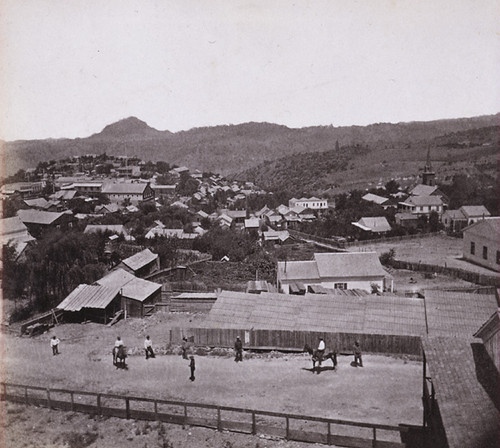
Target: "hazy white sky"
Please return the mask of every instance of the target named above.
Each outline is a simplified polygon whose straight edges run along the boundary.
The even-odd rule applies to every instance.
[[[55,137],[83,137],[99,131],[107,124],[134,115],[158,129],[175,131],[209,125],[267,121],[294,127],[323,124],[343,125],[420,120],[488,114],[500,112],[500,3],[496,0],[357,0],[263,0],[259,1],[227,0],[2,0],[0,6],[0,137],[7,140]]]

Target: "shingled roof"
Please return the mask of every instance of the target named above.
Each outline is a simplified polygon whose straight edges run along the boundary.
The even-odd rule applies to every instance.
[[[493,400],[498,400],[498,392],[492,384],[492,379],[498,378],[498,371],[489,363],[483,345],[476,340],[470,339],[438,337],[423,339],[423,345],[429,374],[435,387],[439,410],[446,436],[448,448],[497,448],[499,440],[499,430],[500,414]]]
[[[215,328],[236,328],[344,332],[354,333],[420,335],[425,334],[425,319],[423,301],[418,299],[389,296],[375,296],[363,291],[354,290],[337,293],[332,291],[328,294],[307,294],[302,296],[273,293],[254,294],[222,291],[206,319],[205,324]]]
[[[426,290],[424,293],[429,331],[429,335],[434,336],[459,336],[467,338],[471,337],[490,317],[493,313],[497,310],[498,306],[495,294],[475,294],[467,292],[456,291]]]

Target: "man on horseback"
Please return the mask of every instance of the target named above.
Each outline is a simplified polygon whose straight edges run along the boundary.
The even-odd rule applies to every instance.
[[[318,347],[316,353],[316,357],[318,358],[319,362],[320,366],[323,359],[326,347],[325,344],[324,339],[320,337]]]

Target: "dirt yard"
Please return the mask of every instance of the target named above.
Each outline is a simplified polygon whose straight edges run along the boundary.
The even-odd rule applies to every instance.
[[[491,275],[496,273],[486,268],[472,264],[462,259],[463,249],[463,243],[462,239],[448,236],[443,234],[437,236],[417,238],[408,240],[400,241],[377,243],[349,247],[349,251],[376,251],[379,255],[392,249],[395,249],[395,259],[405,261],[451,267]]]
[[[304,354],[246,354],[244,363],[235,363],[230,354],[218,356],[196,356],[196,381],[190,383],[188,362],[175,354],[159,354],[155,359],[145,360],[141,350],[144,335],[150,334],[155,347],[162,353],[175,353],[178,347],[168,347],[161,338],[171,326],[196,326],[202,323],[204,316],[179,314],[170,315],[159,313],[152,318],[144,320],[132,319],[120,322],[112,328],[96,324],[67,324],[56,327],[46,334],[33,338],[22,338],[11,335],[5,335],[5,381],[39,386],[131,395],[163,399],[176,399],[265,410],[394,425],[405,423],[417,425],[421,423],[421,363],[400,358],[366,354],[362,357],[366,367],[351,367],[351,357],[340,356],[338,371],[326,370],[318,374],[312,374],[310,357]],[[63,433],[75,431],[82,433],[87,425],[90,432],[98,434],[98,439],[88,446],[109,446],[107,440],[110,423],[90,420],[87,416],[59,417],[60,412],[38,413],[40,422],[33,421],[32,410],[19,411],[19,407],[14,406],[5,417],[17,423],[9,426],[5,436],[12,442],[8,447],[33,445],[40,446],[36,428],[43,428],[47,436],[47,446],[55,447],[64,446]],[[122,446],[186,446],[188,431],[199,436],[199,443],[189,446],[278,446],[254,437],[244,441],[231,434],[214,434],[211,430],[173,428],[168,430],[170,445],[163,442],[155,425],[148,429],[154,440],[143,442],[143,427],[147,423],[137,422],[135,428],[129,422],[121,424],[124,442],[132,431],[140,431],[133,439],[136,443]],[[121,336],[133,355],[128,358],[128,371],[118,370],[113,366],[110,351],[117,334]],[[52,356],[48,340],[55,334],[61,339],[61,355]],[[49,429],[53,423],[70,419],[62,425],[57,423],[58,430]],[[21,433],[23,443],[12,444]],[[22,428],[25,418],[32,429]],[[84,425],[72,425],[73,418]]]

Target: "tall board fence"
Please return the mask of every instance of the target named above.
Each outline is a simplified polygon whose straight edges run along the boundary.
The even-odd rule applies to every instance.
[[[403,441],[411,429],[423,432],[421,427],[400,426],[359,422],[337,419],[331,419],[284,413],[189,402],[157,399],[62,389],[56,389],[8,383],[1,383],[1,400],[28,405],[35,405],[60,410],[128,419],[156,421],[175,424],[207,427],[220,431],[225,430],[256,435],[261,434],[297,441],[349,447],[405,448]]]
[[[458,268],[448,267],[430,264],[397,260],[392,260],[391,265],[393,268],[441,274],[464,280],[476,284],[500,288],[500,275],[492,273],[491,275],[483,274]]]
[[[351,355],[354,342],[358,340],[364,352],[418,356],[422,356],[421,335],[397,335],[333,332],[313,332],[282,330],[228,329],[200,328],[171,328],[169,336],[171,343],[180,343],[185,335],[193,341],[194,345],[214,347],[233,347],[235,339],[238,335],[244,343],[244,348],[260,350],[281,350],[302,351],[307,343],[310,347],[316,347],[320,336],[324,339],[328,350]]]

